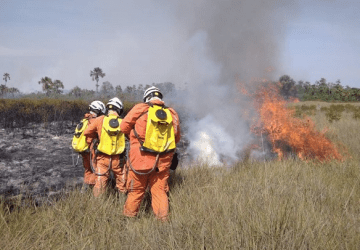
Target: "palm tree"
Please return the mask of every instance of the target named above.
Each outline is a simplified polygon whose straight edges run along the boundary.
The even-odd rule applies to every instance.
[[[90,77],[91,75],[93,82],[95,79],[97,83],[96,86],[96,92],[98,92],[98,86],[99,88],[98,80],[99,82],[99,77],[104,77],[105,75],[105,73],[103,73],[101,68],[97,67],[95,68],[94,69],[94,70],[90,72]]]
[[[4,76],[3,80],[5,80],[5,87],[8,79],[9,81],[10,79],[10,74],[8,73],[4,73],[4,75],[2,76]]]

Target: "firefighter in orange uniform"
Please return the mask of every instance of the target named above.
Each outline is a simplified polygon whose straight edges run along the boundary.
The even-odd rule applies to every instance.
[[[94,196],[97,197],[104,193],[109,177],[109,171],[112,170],[116,180],[116,187],[120,192],[125,193],[124,173],[125,153],[125,137],[120,128],[122,120],[119,116],[123,113],[123,104],[117,97],[110,99],[106,105],[107,111],[106,115],[96,118],[88,127],[84,132],[86,140],[89,145],[96,139],[98,140],[98,144],[93,146],[97,149],[95,149],[95,156],[92,162],[96,177],[95,180],[95,184],[93,191]]]
[[[90,149],[83,134],[88,125],[93,121],[93,119],[102,115],[105,114],[106,110],[104,103],[100,101],[96,100],[91,103],[88,108],[89,112],[85,114],[83,119],[81,121],[76,127],[74,136],[72,142],[72,146],[75,151],[79,153],[82,157],[84,169],[85,169],[84,174],[84,184],[91,186],[95,184],[96,175],[92,172],[90,164]]]
[[[139,103],[132,108],[123,120],[120,126],[122,132],[128,136],[130,140],[130,149],[127,164],[129,167],[129,171],[126,185],[128,194],[124,207],[123,215],[130,217],[135,217],[139,210],[140,204],[148,186],[150,189],[152,200],[152,208],[155,215],[160,220],[165,221],[168,219],[169,203],[167,193],[169,191],[168,180],[170,173],[170,167],[176,147],[176,143],[180,142],[180,127],[178,115],[174,109],[166,107],[162,99],[162,94],[158,88],[153,86],[145,90],[143,99],[144,103]]]

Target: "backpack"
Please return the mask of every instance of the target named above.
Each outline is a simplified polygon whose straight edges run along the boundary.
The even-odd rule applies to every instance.
[[[100,142],[97,148],[97,150],[105,154],[110,155],[118,155],[124,152],[125,148],[125,135],[121,132],[120,127],[120,125],[122,121],[122,119],[121,119],[115,115],[109,115],[104,117],[101,134],[100,138]]]
[[[89,148],[87,143],[86,141],[86,137],[84,136],[84,132],[88,125],[89,120],[86,118],[84,118],[84,119],[80,121],[80,123],[76,126],[74,135],[72,141],[72,147],[74,151],[78,153],[82,153],[86,151],[88,151]]]
[[[148,115],[146,129],[145,140],[143,143],[140,139],[135,129],[134,130],[136,136],[140,142],[142,151],[145,151],[159,154],[160,153],[167,153],[175,150],[176,146],[175,139],[173,124],[173,119],[171,113],[167,107],[156,105],[150,105],[148,111]]]

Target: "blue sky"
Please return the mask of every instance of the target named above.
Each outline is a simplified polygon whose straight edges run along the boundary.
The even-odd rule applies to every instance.
[[[334,82],[339,78],[343,85],[347,85],[360,88],[360,2],[356,1],[316,1],[311,3],[307,2],[300,5],[298,15],[293,21],[288,24],[287,31],[285,38],[285,49],[282,55],[283,62],[282,65],[284,71],[295,79],[309,81],[312,83],[323,77],[329,81]]]
[[[169,81],[179,85],[192,82],[219,79],[220,72],[230,64],[239,64],[239,68],[233,67],[229,74],[249,74],[249,77],[262,77],[257,73],[269,66],[274,69],[271,77],[275,80],[283,74],[288,74],[295,80],[309,81],[313,83],[323,77],[334,83],[339,78],[343,85],[360,88],[360,4],[356,1],[306,1],[282,0],[286,9],[272,1],[256,0],[241,4],[233,1],[234,7],[240,7],[239,22],[233,26],[230,11],[225,9],[222,13],[217,10],[223,1],[211,0],[204,10],[204,1],[157,1],[145,0],[133,1],[97,0],[61,1],[37,0],[0,0],[0,73],[10,73],[11,79],[7,85],[19,88],[22,92],[36,91],[41,89],[37,82],[44,76],[62,80],[67,90],[79,85],[81,88],[96,89],[89,75],[91,69],[100,66],[107,75],[101,81],[109,81],[114,85],[133,85]],[[248,22],[253,36],[265,40],[270,39],[269,44],[251,43],[251,39],[235,37],[231,34],[244,33]],[[238,43],[242,52],[238,55],[232,50],[220,49],[221,45],[230,46]],[[241,56],[247,51],[260,51],[252,63],[248,63],[252,54]],[[232,44],[226,45],[227,39],[235,39]],[[205,11],[207,15],[202,15],[197,10]],[[270,22],[274,26],[270,28],[265,25]],[[225,3],[232,7],[232,0]],[[258,67],[259,71],[252,71],[253,67]],[[252,20],[253,10],[257,12]]]

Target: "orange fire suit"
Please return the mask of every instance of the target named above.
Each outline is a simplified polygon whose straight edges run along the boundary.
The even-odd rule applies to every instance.
[[[149,186],[152,197],[152,208],[156,217],[161,220],[166,220],[168,215],[169,205],[167,194],[169,190],[168,184],[168,180],[170,173],[170,167],[174,153],[173,151],[168,153],[159,155],[157,165],[157,169],[148,174],[144,175],[136,174],[130,167],[128,175],[126,187],[128,192],[128,196],[124,206],[124,215],[130,217],[136,216],[139,210],[141,201],[144,196],[147,187]],[[132,168],[137,172],[146,173],[153,169],[154,165],[156,162],[156,154],[139,150],[141,145],[134,132],[134,127],[141,141],[145,141],[145,135],[149,105],[145,103],[139,103],[132,108],[123,120],[120,126],[122,132],[128,136],[130,140],[130,147],[128,165],[131,164]],[[169,108],[173,119],[174,134],[176,143],[180,142],[180,124],[178,115],[174,109]],[[150,102],[153,104],[163,106],[164,102],[157,99]]]
[[[81,153],[84,169],[85,169],[84,174],[84,183],[90,185],[94,185],[96,176],[92,171],[90,165],[90,153],[88,152]],[[91,124],[92,120],[97,117],[89,113],[87,113],[84,115],[84,119],[88,119],[88,124]]]
[[[97,197],[104,193],[107,183],[109,179],[109,171],[108,171],[111,159],[111,165],[110,167],[114,174],[116,181],[116,186],[119,191],[123,193],[127,192],[126,191],[125,186],[125,176],[124,159],[123,155],[109,155],[99,152],[94,158],[93,163],[94,169],[96,173],[105,175],[96,175],[95,181],[95,185],[93,189],[93,193],[95,197]],[[104,116],[96,117],[84,132],[86,139],[87,143],[90,145],[93,140],[98,138],[101,142],[101,133],[103,124]]]

